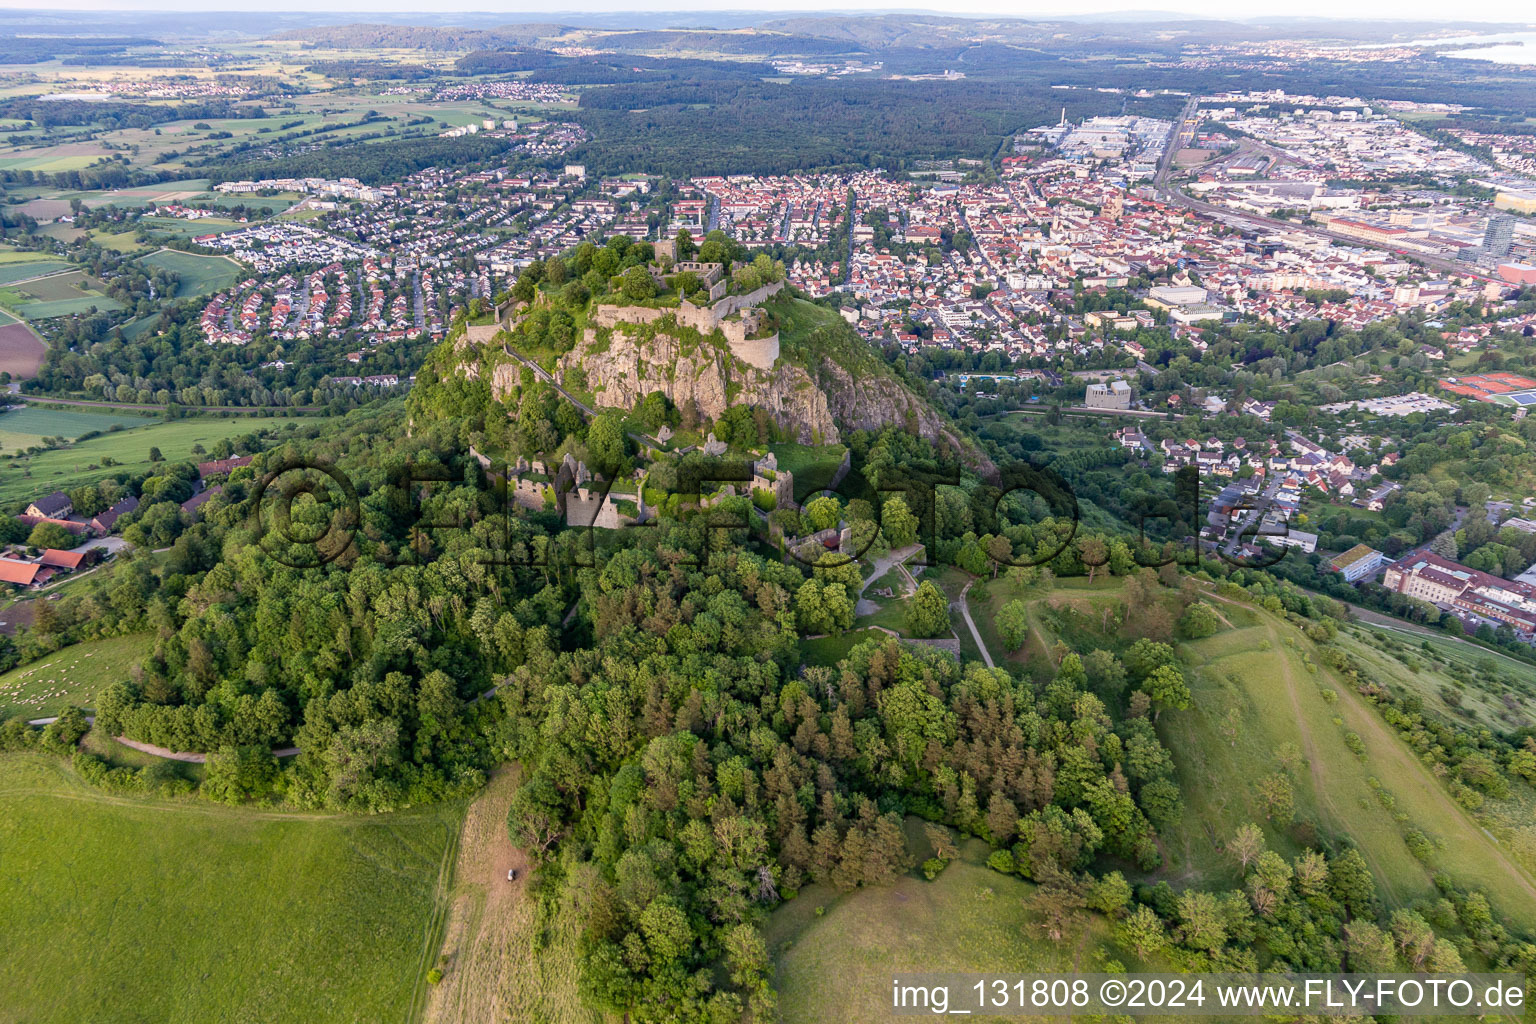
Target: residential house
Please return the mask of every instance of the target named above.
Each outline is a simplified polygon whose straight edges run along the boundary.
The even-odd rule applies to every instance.
[[[64,491],[55,491],[47,496],[37,499],[27,506],[26,515],[47,519],[63,519],[71,514],[73,510],[72,501]]]

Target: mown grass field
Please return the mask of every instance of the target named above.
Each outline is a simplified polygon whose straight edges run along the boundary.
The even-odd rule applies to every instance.
[[[815,446],[792,443],[770,445],[770,450],[775,457],[779,470],[793,474],[796,501],[804,501],[818,490],[827,487],[840,465],[846,451],[843,445],[823,445]]]
[[[83,441],[68,447],[46,451],[24,459],[0,460],[0,502],[22,502],[56,489],[68,489],[122,472],[137,473],[150,470],[149,448],[158,447],[166,461],[183,461],[193,457],[192,446],[200,443],[207,449],[222,438],[235,437],[263,427],[278,427],[305,422],[313,417],[267,417],[233,416],[226,418],[210,416],[171,421],[139,420],[145,425]],[[102,464],[104,456],[116,461],[110,468]]]
[[[587,1006],[580,995],[579,914],[571,911],[541,923],[536,897],[530,891],[529,861],[524,853],[511,845],[507,830],[507,815],[520,776],[515,765],[499,769],[467,810],[458,848],[441,947],[433,963],[443,971],[443,980],[426,994],[423,1024],[458,1024],[471,1021],[496,1021],[511,1024],[618,1024],[619,1015],[608,1016]],[[519,880],[510,883],[506,876],[510,869],[518,870]],[[578,898],[568,891],[566,900]]]
[[[130,669],[148,653],[152,645],[152,639],[144,634],[86,642],[71,646],[0,676],[0,718],[23,715],[30,719],[56,715],[70,704],[92,708],[96,694],[112,683],[127,680]],[[6,616],[0,610],[0,620]]]
[[[208,294],[230,286],[240,279],[243,272],[240,265],[229,257],[200,255],[168,249],[163,249],[148,256],[143,257],[138,261],[173,271],[179,275],[175,298]]]
[[[437,946],[434,926],[463,811],[459,803],[376,817],[270,813],[198,802],[115,796],[84,786],[57,760],[37,755],[0,755],[0,847],[5,850],[6,885],[0,887],[0,947],[7,949],[8,969],[0,987],[0,1019],[41,1024],[92,1021],[229,1021],[382,1022],[414,1020],[420,979]]]
[[[859,643],[867,640],[884,638],[887,634],[875,629],[852,629],[838,636],[829,636],[802,640],[800,646],[802,663],[808,665],[835,666],[839,661],[847,657],[848,652]]]

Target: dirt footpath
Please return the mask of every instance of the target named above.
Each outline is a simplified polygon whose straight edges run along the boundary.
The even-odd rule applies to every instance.
[[[454,873],[442,955],[437,965],[444,973],[443,981],[430,991],[424,1018],[425,1024],[451,1024],[507,1021],[512,1016],[508,995],[516,988],[518,970],[516,932],[527,925],[531,909],[525,904],[529,862],[522,851],[512,846],[507,831],[507,814],[519,780],[519,770],[511,766],[500,768],[467,811]],[[507,881],[508,870],[518,869],[518,881]]]

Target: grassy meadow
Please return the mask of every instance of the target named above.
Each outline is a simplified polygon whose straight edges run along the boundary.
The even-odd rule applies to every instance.
[[[104,293],[104,284],[79,270],[49,274],[29,281],[13,278],[11,283],[0,289],[0,303],[24,319],[43,319],[87,311],[92,307],[103,310],[116,310],[124,307]],[[10,264],[5,267],[15,273],[17,267],[35,266],[31,264]]]
[[[962,856],[930,882],[915,873],[902,876],[894,885],[842,894],[830,886],[810,885],[771,915],[763,933],[776,967],[775,979],[784,1024],[823,1024],[834,1006],[839,1024],[890,1021],[890,980],[892,971],[932,972],[1043,971],[1097,970],[1092,952],[1109,937],[1105,919],[1095,915],[1069,940],[1053,944],[1040,933],[1038,920],[1025,903],[1036,887],[1017,876],[1005,876],[985,867],[986,845],[973,839],[962,846]],[[908,821],[908,845],[913,857],[932,855],[914,822]]]
[[[512,846],[507,831],[507,815],[520,777],[515,765],[498,770],[466,813],[452,878],[441,948],[434,963],[443,973],[443,980],[426,994],[423,1024],[456,1024],[467,1021],[497,1021],[509,1024],[615,1024],[621,1019],[586,1007],[579,992],[578,914],[567,913],[544,922],[530,886],[529,864],[526,854]],[[519,881],[508,882],[507,871],[516,868]]]
[[[117,796],[87,787],[55,759],[29,754],[0,755],[0,847],[5,850],[6,884],[0,887],[0,946],[8,950],[8,968],[0,986],[0,1020],[38,1023],[203,1021],[408,1022],[415,1019],[425,965],[437,945],[435,926],[463,812],[459,803],[376,817],[273,813],[201,802]]]
[[[149,458],[150,447],[158,447],[166,461],[183,461],[193,457],[192,447],[199,443],[207,450],[220,439],[235,437],[257,429],[307,421],[313,417],[203,416],[170,421],[141,418],[130,414],[120,414],[126,423],[139,425],[24,458],[0,461],[0,503],[26,501],[39,494],[89,483],[126,471],[130,473],[145,472],[154,465]],[[0,431],[0,443],[8,453],[16,450]],[[21,414],[9,413],[0,418],[0,424],[12,425],[8,417]],[[49,410],[28,408],[25,412],[56,412]],[[107,467],[102,459],[111,458],[115,463]]]
[[[1185,803],[1184,824],[1164,834],[1165,878],[1226,885],[1235,879],[1235,866],[1221,848],[1243,822],[1262,825],[1272,848],[1289,855],[1317,839],[1347,840],[1360,848],[1389,909],[1435,893],[1431,873],[1443,870],[1461,886],[1485,888],[1498,912],[1526,927],[1536,927],[1536,878],[1483,829],[1359,694],[1313,657],[1314,648],[1293,627],[1251,607],[1217,599],[1217,611],[1240,610],[1256,616],[1258,621],[1182,646],[1195,709],[1163,715],[1159,731],[1174,754]],[[1286,777],[1294,797],[1294,821],[1272,811],[1260,788],[1276,774]],[[1423,834],[1433,848],[1425,862],[1411,854],[1407,839],[1413,830]]]
[[[240,265],[228,257],[199,255],[168,249],[164,249],[144,257],[138,261],[174,271],[179,275],[175,298],[204,295],[229,287],[239,280],[243,272]]]
[[[73,439],[92,431],[107,431],[115,427],[122,429],[144,426],[154,421],[129,413],[72,408],[53,408],[31,405],[12,406],[9,412],[0,413],[0,450],[12,452],[39,442],[45,437],[62,437]]]
[[[112,683],[127,679],[129,670],[151,651],[152,639],[144,634],[79,643],[66,648],[0,676],[0,719],[21,713],[29,718],[54,716],[70,704],[91,708],[97,693]]]

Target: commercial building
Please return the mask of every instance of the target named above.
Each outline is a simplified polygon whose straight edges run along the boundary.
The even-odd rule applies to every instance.
[[[1385,572],[1382,582],[1386,588],[1457,612],[1474,614],[1483,618],[1511,625],[1521,635],[1536,633],[1536,585],[1508,580],[1464,566],[1422,549],[1401,559]]]
[[[1506,259],[1509,255],[1512,247],[1515,228],[1515,219],[1507,215],[1494,215],[1489,218],[1484,234],[1483,247],[1484,253],[1489,259],[1497,261]]]
[[[1347,582],[1354,583],[1373,575],[1386,559],[1383,553],[1361,543],[1330,560],[1330,566],[1342,575]]]
[[[1130,410],[1132,395],[1132,388],[1125,381],[1114,381],[1106,384],[1093,384],[1088,386],[1086,390],[1085,404],[1088,408],[1112,410]]]

